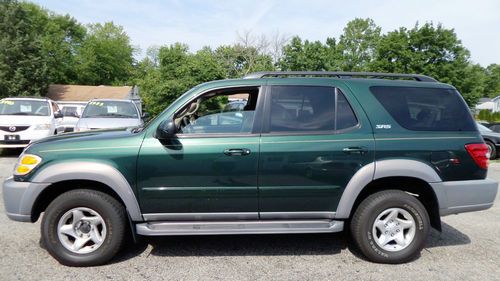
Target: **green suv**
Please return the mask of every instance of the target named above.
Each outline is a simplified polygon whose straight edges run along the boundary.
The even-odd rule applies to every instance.
[[[104,264],[117,253],[131,228],[132,236],[303,233],[329,233],[349,230],[356,246],[371,262],[400,263],[410,261],[419,255],[431,227],[441,230],[440,216],[487,209],[492,206],[497,192],[497,182],[486,178],[489,155],[466,104],[455,88],[423,75],[374,73],[318,72],[268,72],[251,74],[242,79],[217,81],[201,84],[188,91],[144,127],[68,134],[44,139],[29,145],[20,156],[13,175],[4,182],[3,194],[8,217],[15,221],[34,222],[44,213],[41,225],[42,241],[49,253],[63,265],[86,266]]]

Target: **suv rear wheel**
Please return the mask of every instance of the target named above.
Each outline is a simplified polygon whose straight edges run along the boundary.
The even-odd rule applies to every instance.
[[[126,219],[124,207],[115,199],[109,195],[98,191],[81,189],[67,192],[57,197],[46,209],[41,225],[42,241],[50,254],[62,264],[70,266],[90,266],[103,264],[112,258],[120,248],[125,235]]]
[[[373,262],[388,263],[403,263],[411,260],[417,257],[424,246],[426,238],[430,229],[429,218],[425,208],[418,199],[400,190],[388,190],[375,193],[363,200],[356,210],[352,218],[350,227],[353,239],[356,245],[367,258]]]

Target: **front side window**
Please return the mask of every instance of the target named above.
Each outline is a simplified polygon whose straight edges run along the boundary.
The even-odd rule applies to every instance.
[[[270,117],[269,132],[301,132],[342,130],[357,125],[357,120],[353,111],[349,104],[341,92],[332,87],[304,86],[273,86],[271,94]]]
[[[226,92],[209,93],[200,97],[181,110],[175,117],[175,123],[179,129],[179,133],[184,135],[195,134],[228,134],[251,133],[253,125],[258,93],[258,88],[251,88],[235,91],[233,90]]]
[[[100,101],[98,100],[89,102],[87,106],[86,106],[82,115],[82,118],[139,118],[137,110],[134,104],[130,102],[118,101]]]
[[[50,116],[49,103],[45,101],[27,100],[3,99],[5,100],[0,100],[0,115],[21,115],[42,116]]]

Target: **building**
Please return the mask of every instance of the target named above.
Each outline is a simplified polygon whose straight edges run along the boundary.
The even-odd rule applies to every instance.
[[[478,112],[481,110],[489,110],[493,112],[500,112],[500,96],[498,96],[492,99],[488,98],[480,98],[477,105],[475,107],[476,112]]]
[[[62,105],[67,104],[84,104],[93,99],[124,99],[133,100],[136,104],[142,113],[142,106],[139,94],[139,90],[137,86],[96,86],[72,85],[50,84],[48,90],[47,97]]]

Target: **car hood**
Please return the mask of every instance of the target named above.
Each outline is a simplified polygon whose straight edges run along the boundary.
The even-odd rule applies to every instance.
[[[77,127],[94,129],[115,128],[131,127],[135,127],[139,126],[143,123],[140,119],[130,118],[81,118],[76,125]]]
[[[47,151],[67,151],[91,149],[98,149],[104,147],[111,147],[129,145],[138,146],[142,140],[142,136],[141,132],[135,132],[136,130],[124,128],[119,129],[90,131],[74,133],[67,133],[53,136],[36,141],[29,145],[26,151],[28,153],[38,154]]]
[[[0,126],[29,126],[37,124],[44,124],[51,123],[52,119],[51,116],[37,116],[15,115],[0,115]]]

